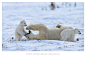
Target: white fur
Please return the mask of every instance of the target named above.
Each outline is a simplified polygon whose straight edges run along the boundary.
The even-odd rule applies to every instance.
[[[61,38],[62,36],[61,40],[64,41],[75,41],[74,38],[75,38],[75,34],[81,34],[79,30],[80,29],[66,29],[62,31],[61,34]]]
[[[32,30],[39,31],[39,34],[34,34],[32,33],[26,36],[27,37],[31,38],[29,39],[34,39],[47,40],[59,40],[61,38],[60,33],[61,33],[61,29],[57,28],[47,28],[44,24],[40,23],[36,24],[31,24],[26,27],[27,30]]]
[[[58,24],[54,27],[56,28],[59,28],[58,26],[60,26],[60,29],[63,31],[63,30],[68,29],[73,29],[73,28],[69,26],[65,26]]]
[[[26,26],[26,23],[23,19],[16,28],[15,31],[15,37],[17,41],[23,40],[22,37],[22,35],[23,37],[26,33],[24,29],[24,26]]]

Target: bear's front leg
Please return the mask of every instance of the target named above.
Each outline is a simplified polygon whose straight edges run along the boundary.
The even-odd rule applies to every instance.
[[[26,34],[21,30],[18,30],[18,33],[23,36]]]
[[[76,37],[74,36],[72,36],[70,41],[75,42],[74,38]]]

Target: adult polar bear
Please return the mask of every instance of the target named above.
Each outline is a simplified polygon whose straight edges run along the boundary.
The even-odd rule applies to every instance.
[[[38,24],[31,24],[27,26],[26,25],[26,30],[30,30],[39,31],[39,34],[33,34],[31,31],[31,34],[26,35],[27,39],[28,37],[33,39],[34,37],[34,39],[47,40],[59,40],[61,38],[60,33],[61,33],[61,29],[57,28],[47,28],[44,24],[40,23],[36,23]]]
[[[74,43],[75,34],[81,34],[80,30],[78,29],[66,29],[62,31],[61,34],[61,38],[62,36],[61,40],[64,41],[73,41]]]
[[[27,26],[25,20],[22,20],[16,28],[15,31],[15,37],[17,41],[18,41],[22,40],[21,41],[25,39],[22,39],[22,35],[23,37],[27,32],[24,30],[24,26]]]

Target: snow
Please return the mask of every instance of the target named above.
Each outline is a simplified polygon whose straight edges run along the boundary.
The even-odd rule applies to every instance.
[[[76,6],[75,8],[74,5],[75,2],[69,2],[65,3],[65,1],[63,5],[61,4],[64,2],[55,2],[55,10],[51,10],[50,7],[50,2],[3,2],[2,5],[2,51],[84,51],[84,3],[82,2],[76,2]],[[43,23],[49,28],[55,28],[55,25],[59,23],[60,24],[67,26],[70,26],[74,28],[79,28],[82,34],[80,35],[76,35],[75,40],[78,38],[79,38],[79,41],[73,42],[64,41],[54,40],[35,40],[19,41],[14,41],[16,40],[11,38],[14,37],[15,39],[14,35],[15,29],[18,24],[21,20],[25,20],[27,24],[36,23]],[[39,33],[36,31],[31,31],[34,33]],[[59,7],[61,8],[57,8],[57,4]],[[71,7],[68,5],[71,4]],[[23,38],[25,38],[24,36]]]

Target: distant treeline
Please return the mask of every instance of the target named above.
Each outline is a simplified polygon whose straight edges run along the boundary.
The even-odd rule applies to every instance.
[[[55,10],[55,8],[60,8],[60,6],[59,5],[55,5],[55,2],[50,2],[50,5],[49,6],[51,10]],[[71,3],[67,2],[62,2],[62,6],[69,7],[67,6],[71,7]],[[73,6],[72,4],[72,6],[76,7],[77,5],[75,1]],[[42,10],[44,9],[43,7]],[[45,10],[47,10],[46,8]]]

